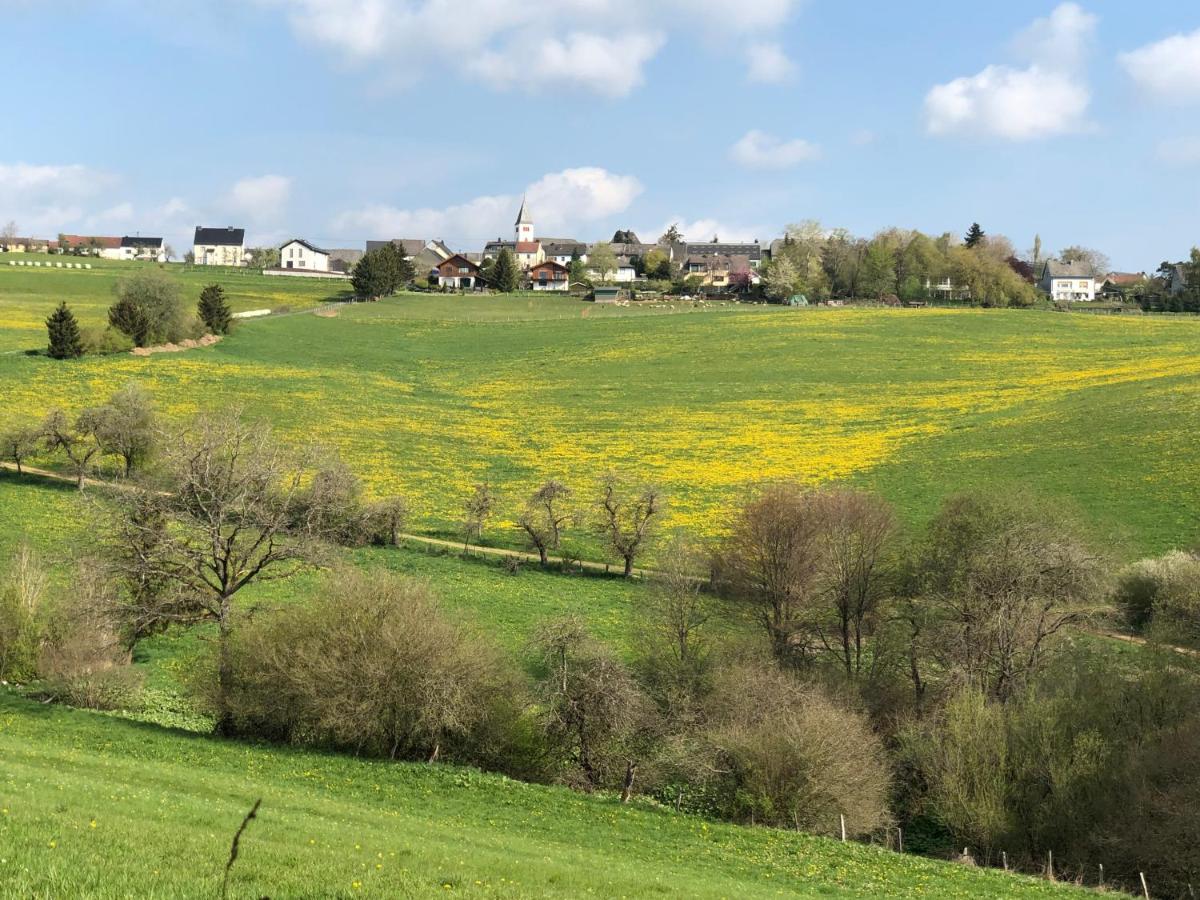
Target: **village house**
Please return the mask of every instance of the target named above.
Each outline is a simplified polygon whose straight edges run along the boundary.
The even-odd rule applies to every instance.
[[[479,276],[480,266],[461,254],[455,254],[436,266],[437,280],[438,286],[444,288],[470,290],[480,286]]]
[[[348,248],[344,249],[328,249],[330,271],[344,273],[350,273],[364,254],[362,250]]]
[[[87,255],[113,259],[122,259],[121,250],[122,238],[113,236],[100,236],[72,235],[62,234],[58,243],[60,253],[78,255]]]
[[[195,230],[193,253],[195,265],[242,266],[246,262],[244,229],[229,227],[208,227],[198,226]]]
[[[1062,302],[1090,302],[1096,299],[1096,280],[1088,264],[1082,261],[1063,263],[1056,260],[1049,260],[1044,265],[1038,287],[1054,300]]]
[[[681,242],[670,246],[670,258],[678,263],[710,256],[733,258],[744,258],[750,269],[757,270],[766,256],[762,246],[757,240],[750,242],[722,242],[715,238],[712,242],[702,243]]]
[[[317,247],[303,239],[293,239],[280,247],[280,267],[284,269],[302,269],[310,271],[325,272],[330,272],[330,252]]]
[[[553,291],[564,292],[569,290],[569,267],[554,260],[545,260],[531,268],[529,273],[532,289],[536,291]]]
[[[124,236],[120,240],[116,258],[127,260],[153,261],[162,263],[167,261],[164,238],[158,237]],[[108,254],[102,252],[102,256],[109,258]]]
[[[588,244],[571,239],[562,239],[553,238],[541,240],[546,260],[552,260],[562,265],[569,265],[576,258],[586,263],[588,255]]]
[[[739,273],[745,275],[747,284],[757,284],[761,280],[759,274],[754,271],[750,259],[744,255],[706,254],[695,256],[689,256],[683,261],[682,270],[686,277],[699,277],[701,285],[722,288],[729,287],[737,281],[736,277]]]
[[[27,237],[0,237],[0,252],[27,253],[48,253],[52,248],[54,242],[44,239],[39,239]]]

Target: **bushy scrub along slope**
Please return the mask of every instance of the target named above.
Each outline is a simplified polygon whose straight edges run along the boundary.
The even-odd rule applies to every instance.
[[[335,318],[296,317],[251,324],[217,347],[174,357],[89,359],[65,366],[41,358],[0,357],[0,380],[12,411],[38,414],[53,400],[73,406],[93,401],[131,378],[148,383],[171,415],[184,415],[206,405],[241,405],[252,415],[269,418],[294,440],[315,439],[340,449],[374,492],[409,494],[422,530],[452,530],[472,482],[489,479],[502,490],[510,520],[523,496],[541,479],[556,475],[586,490],[608,466],[661,482],[672,500],[668,523],[712,535],[723,527],[723,510],[757,480],[791,478],[811,483],[843,478],[877,488],[914,520],[928,515],[946,493],[974,485],[1022,485],[1077,503],[1102,536],[1119,535],[1127,555],[1162,549],[1200,535],[1200,469],[1189,423],[1200,421],[1200,322],[1191,319],[1100,317],[1024,311],[731,309],[700,312],[689,307],[607,311],[568,299],[401,297],[345,309]]]
[[[262,798],[261,811],[244,836],[230,882],[230,897],[421,897],[433,895],[488,897],[845,897],[999,898],[1084,896],[1067,887],[790,833],[709,823],[642,804],[622,806],[612,798],[587,796],[448,767],[370,762],[190,736],[94,714],[35,704],[0,692],[0,881],[6,895],[25,897],[217,897],[232,834],[255,799]]]

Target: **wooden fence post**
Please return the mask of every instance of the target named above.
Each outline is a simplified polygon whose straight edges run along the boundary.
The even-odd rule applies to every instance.
[[[1004,871],[1009,871],[1007,852],[1002,850],[1002,858]]]
[[[845,842],[847,839],[845,818],[844,814],[840,814],[841,838],[842,842]]]
[[[1145,900],[1150,900],[1150,894],[1146,878],[1143,872],[1139,872],[1139,876],[1142,887]]]

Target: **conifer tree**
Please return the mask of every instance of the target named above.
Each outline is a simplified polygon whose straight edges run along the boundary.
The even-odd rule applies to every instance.
[[[83,345],[77,320],[63,300],[46,321],[49,336],[48,353],[52,358],[59,359],[77,358],[83,355]]]
[[[108,312],[108,319],[110,326],[128,336],[137,348],[147,346],[150,327],[149,321],[140,306],[129,297],[120,297],[110,308]]]
[[[979,245],[985,237],[985,233],[977,222],[972,224],[964,239],[965,247],[973,248]]]
[[[514,256],[506,246],[501,251],[492,270],[492,283],[496,290],[506,293],[514,292],[519,287],[519,274]]]
[[[215,335],[227,334],[230,326],[232,316],[230,309],[224,298],[223,288],[218,284],[212,284],[207,286],[202,290],[198,304],[198,315],[210,332]]]

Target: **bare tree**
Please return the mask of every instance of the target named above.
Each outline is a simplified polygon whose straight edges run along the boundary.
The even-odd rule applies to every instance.
[[[620,780],[623,802],[630,798],[636,773],[646,748],[649,707],[628,670],[607,647],[592,639],[580,619],[569,618],[543,625],[532,642],[538,671],[544,726],[549,741],[562,754],[582,779],[582,786],[590,790]]]
[[[517,520],[519,527],[523,529],[539,555],[541,566],[547,566],[549,552],[560,547],[562,530],[571,518],[571,512],[564,507],[572,493],[565,484],[551,479],[541,486],[530,498]]]
[[[838,657],[847,675],[858,675],[863,668],[865,642],[875,631],[881,607],[893,584],[886,550],[895,529],[894,515],[884,501],[870,494],[848,490],[832,489],[816,493],[815,500],[820,524],[819,545],[818,600],[822,608],[818,617],[818,635],[824,649]]]
[[[42,430],[33,425],[14,425],[0,434],[0,457],[10,460],[15,464],[18,475],[23,474],[23,464],[26,459],[34,455],[37,451],[39,440],[42,436]]]
[[[95,439],[104,453],[117,456],[122,460],[124,477],[129,477],[152,453],[156,435],[156,418],[153,400],[148,392],[135,383],[130,383],[112,395],[108,403],[98,409],[94,418]]]
[[[177,434],[164,450],[165,489],[153,493],[169,520],[170,542],[163,562],[166,573],[183,581],[192,619],[217,622],[219,653],[217,705],[217,731],[227,732],[231,726],[227,703],[233,675],[227,650],[234,625],[233,597],[250,583],[290,577],[314,556],[317,545],[328,538],[329,522],[337,519],[304,491],[313,476],[312,456],[288,452],[277,444],[267,426],[244,423],[235,413],[221,416],[201,417]]]
[[[1008,701],[1041,667],[1055,639],[1067,627],[1103,613],[1100,560],[1076,537],[1077,527],[1068,518],[1025,497],[966,495],[950,499],[931,526],[915,587],[929,634],[927,645],[940,667],[997,700]]]
[[[463,523],[464,539],[464,551],[468,548],[473,538],[478,543],[481,539],[484,526],[494,511],[496,499],[489,482],[481,482],[474,485],[472,494],[464,504],[464,519]]]
[[[625,578],[632,576],[635,559],[652,537],[654,528],[663,511],[664,504],[663,495],[657,488],[650,486],[637,487],[626,484],[613,472],[603,478],[597,505],[596,530],[606,541],[611,551],[623,561]]]
[[[0,239],[3,239],[6,244],[11,241],[17,236],[18,230],[17,222],[10,220],[0,230]]]
[[[72,421],[64,411],[55,409],[44,420],[41,431],[47,449],[53,452],[61,451],[66,457],[80,490],[84,488],[85,480],[93,468],[93,459],[103,451],[97,439],[97,428],[100,420],[99,411],[95,409],[85,409]]]
[[[738,512],[729,535],[719,549],[714,562],[717,583],[725,597],[748,608],[767,633],[776,659],[784,663],[796,663],[810,651],[813,634],[810,614],[813,598],[820,589],[819,580],[822,564],[821,517],[813,494],[793,483],[767,486]]]

